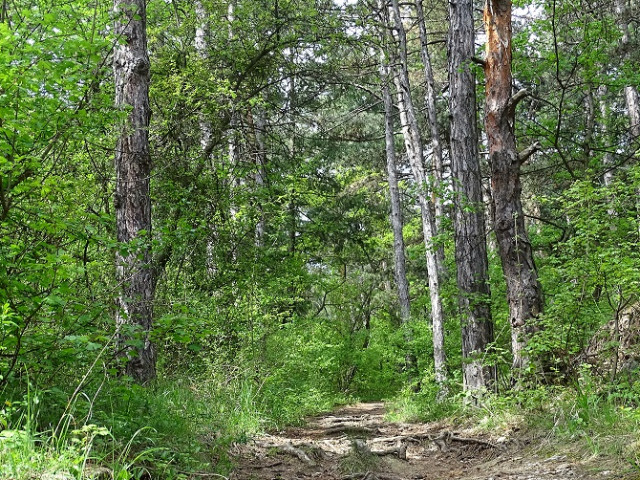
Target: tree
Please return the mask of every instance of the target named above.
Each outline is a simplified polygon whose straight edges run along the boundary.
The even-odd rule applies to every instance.
[[[524,89],[512,96],[511,0],[486,0],[484,12],[484,21],[487,38],[485,66],[486,86],[485,126],[487,135],[491,168],[492,204],[493,223],[504,275],[506,279],[512,337],[513,368],[520,369],[527,366],[528,362],[524,349],[535,328],[534,322],[543,310],[542,290],[539,283],[530,240],[526,228],[521,199],[522,187],[520,177],[520,167],[534,150],[530,149],[520,154],[517,150],[514,129],[516,105],[528,94]]]
[[[392,79],[383,52],[381,53],[382,61],[381,70],[385,125],[385,143],[387,175],[387,180],[389,188],[390,206],[390,217],[393,235],[394,273],[399,302],[401,323],[406,327],[410,319],[411,313],[409,287],[406,271],[405,244],[403,233],[402,205],[399,191],[395,147],[395,138],[393,124],[393,103],[390,86]],[[413,355],[410,351],[407,355],[407,365],[415,364],[415,358],[409,358]]]
[[[442,221],[445,215],[442,196],[444,165],[443,152],[440,136],[440,129],[437,118],[435,78],[429,48],[429,43],[422,0],[415,0],[420,39],[420,48],[425,80],[425,106],[427,123],[429,127],[433,152],[433,159],[432,163],[433,169],[433,185],[436,192],[433,199],[435,210],[435,226],[438,234],[442,233]],[[440,246],[437,251],[441,277],[445,276],[444,263],[444,247]]]
[[[115,205],[118,242],[120,246],[116,256],[117,279],[121,290],[117,303],[116,323],[118,330],[118,346],[127,359],[125,372],[138,382],[145,383],[155,377],[156,354],[150,339],[153,316],[153,304],[157,279],[157,273],[152,263],[151,240],[151,199],[150,195],[151,161],[149,150],[149,125],[151,112],[149,102],[150,62],[147,52],[146,19],[146,2],[142,0],[114,0],[115,32],[118,38],[118,43],[114,51],[113,64],[115,79],[115,108],[129,110],[117,143],[115,157],[116,179]]]
[[[396,70],[396,84],[399,110],[406,150],[414,177],[420,209],[428,270],[428,277],[433,335],[435,377],[441,392],[446,394],[446,354],[444,348],[444,315],[440,290],[440,277],[442,270],[434,242],[437,234],[434,214],[429,198],[429,188],[428,179],[424,170],[424,158],[422,134],[419,127],[412,97],[408,70],[409,66],[407,55],[407,37],[403,23],[398,0],[391,0],[391,13],[398,43],[398,62]]]
[[[448,62],[450,93],[450,135],[451,161],[456,197],[454,218],[457,283],[459,290],[459,304],[462,326],[462,344],[464,389],[471,391],[494,388],[496,377],[495,368],[484,364],[482,356],[494,339],[493,324],[489,304],[490,292],[488,280],[488,265],[481,176],[478,152],[478,132],[476,120],[475,78],[470,67],[474,52],[473,0],[461,0],[449,5],[450,25],[448,44]]]

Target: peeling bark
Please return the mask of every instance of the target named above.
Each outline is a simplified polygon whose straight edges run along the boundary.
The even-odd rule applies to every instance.
[[[515,103],[512,96],[511,51],[511,0],[486,0],[484,12],[484,20],[487,38],[485,71],[486,83],[486,94],[485,123],[489,148],[494,224],[503,271],[506,280],[512,335],[513,367],[517,371],[529,363],[524,350],[528,341],[535,330],[534,321],[543,310],[542,293],[535,266],[532,249],[526,229],[521,199],[520,161],[518,156],[514,131]]]
[[[150,118],[149,96],[150,62],[147,53],[146,20],[146,5],[144,0],[114,0],[115,33],[121,40],[115,47],[113,61],[115,80],[115,108],[131,108],[117,143],[115,157],[116,182],[115,193],[115,203],[117,230],[117,240],[124,246],[116,254],[116,275],[121,288],[117,303],[116,323],[118,331],[117,341],[119,349],[127,359],[125,372],[140,384],[155,378],[155,353],[150,337],[156,281],[156,276],[151,264],[151,210],[150,189],[151,161],[149,150],[148,130]]]

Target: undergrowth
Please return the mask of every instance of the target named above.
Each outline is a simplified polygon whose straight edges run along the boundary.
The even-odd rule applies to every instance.
[[[86,386],[70,405],[60,389],[30,391],[17,401],[8,400],[12,392],[3,392],[6,399],[0,413],[0,479],[23,480],[36,478],[81,479],[102,475],[119,480],[150,478],[157,479],[184,479],[195,473],[226,473],[232,468],[226,453],[232,443],[243,443],[256,433],[298,422],[306,415],[329,409],[342,399],[311,388],[280,390],[277,384],[242,373],[233,374],[210,374],[201,378],[164,379],[144,388],[119,378]]]
[[[536,448],[551,455],[561,453],[579,461],[584,460],[596,469],[614,465],[640,473],[640,396],[635,382],[619,382],[616,386],[593,378],[588,370],[583,371],[573,385],[563,386],[539,386],[516,389],[496,395],[486,395],[479,403],[470,402],[462,392],[443,400],[437,400],[437,389],[424,389],[416,394],[408,389],[388,402],[389,419],[397,421],[444,421],[456,427],[469,428],[488,433],[496,437],[526,436]]]

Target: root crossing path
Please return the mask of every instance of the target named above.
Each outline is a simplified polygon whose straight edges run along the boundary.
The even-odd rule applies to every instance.
[[[528,480],[605,479],[608,472],[590,474],[560,455],[543,457],[532,454],[525,441],[505,438],[494,438],[469,431],[456,431],[439,424],[420,424],[392,423],[384,419],[384,406],[381,402],[354,405],[331,413],[309,419],[306,426],[259,437],[247,444],[236,447],[235,458],[236,467],[229,479],[240,480],[262,479],[277,480],[301,479],[338,480],[436,480],[441,479]]]

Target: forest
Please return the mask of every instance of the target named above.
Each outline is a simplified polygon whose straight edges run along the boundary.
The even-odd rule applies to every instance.
[[[303,424],[305,418],[358,402],[384,402],[385,421],[434,422],[480,428],[476,448],[491,446],[508,431],[570,458],[630,479],[640,474],[640,63],[640,3],[629,0],[0,0],[0,479],[88,479],[303,478],[234,473],[239,461],[236,452],[264,434]],[[423,478],[345,469],[320,478],[352,479]],[[352,440],[356,454],[364,443]]]

